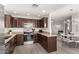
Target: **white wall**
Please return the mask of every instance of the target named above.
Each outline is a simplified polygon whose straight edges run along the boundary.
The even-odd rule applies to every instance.
[[[59,21],[61,22],[57,21],[53,21],[55,22],[52,22],[52,33],[53,33],[57,34],[59,30],[63,30],[64,32],[64,22],[62,21],[63,22]]]
[[[79,4],[71,4],[73,5],[68,5],[55,11],[56,12],[52,12],[52,19],[58,20],[65,19],[70,16],[73,15],[73,18],[72,16],[73,20],[72,24],[73,22],[72,27],[72,32],[77,33],[79,32],[79,20],[78,22],[79,18]],[[58,29],[54,28],[53,32],[57,32],[57,30]],[[71,10],[72,8],[72,12]],[[76,22],[76,20],[77,20],[77,21]]]
[[[77,33],[79,33],[79,12],[77,13],[72,16],[72,32],[76,34]]]
[[[4,8],[0,3],[0,33],[4,33]]]

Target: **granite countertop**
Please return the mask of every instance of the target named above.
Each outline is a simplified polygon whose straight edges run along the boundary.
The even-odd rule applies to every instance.
[[[9,35],[11,36],[7,39],[5,39],[5,44],[11,40],[12,38],[16,36],[16,34],[12,34],[14,35]]]
[[[8,42],[18,34],[25,34],[22,32],[14,32],[10,35],[11,34],[7,34],[4,36],[11,36],[7,39],[5,39],[5,44]],[[53,37],[58,35],[55,34],[51,34],[43,32],[42,33],[38,32],[34,32],[33,35],[38,33],[39,34],[43,35],[47,37]]]
[[[43,35],[47,37],[51,37],[58,36],[56,34],[52,34],[46,33],[37,33]]]
[[[7,39],[5,39],[5,44],[8,42],[18,34],[23,34],[23,32],[14,32],[11,34],[7,34],[4,36],[11,36]]]

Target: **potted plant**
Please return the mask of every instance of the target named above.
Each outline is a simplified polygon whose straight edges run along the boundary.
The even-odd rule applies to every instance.
[[[12,30],[10,29],[8,32],[8,34],[12,34]]]

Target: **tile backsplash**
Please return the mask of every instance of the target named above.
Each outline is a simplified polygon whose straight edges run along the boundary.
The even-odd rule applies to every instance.
[[[5,28],[5,33],[6,33],[10,30],[12,30],[12,32],[23,32],[24,30],[24,28]],[[40,31],[38,30],[42,28],[40,28],[35,28],[36,33],[38,31]]]
[[[23,28],[5,28],[5,33],[6,33],[10,30],[12,30],[12,32],[23,32]]]

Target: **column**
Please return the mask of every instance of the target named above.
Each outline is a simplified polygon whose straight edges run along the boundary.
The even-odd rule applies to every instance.
[[[50,12],[48,19],[48,30],[51,36],[52,31],[51,20],[52,16],[51,18],[52,14]]]

